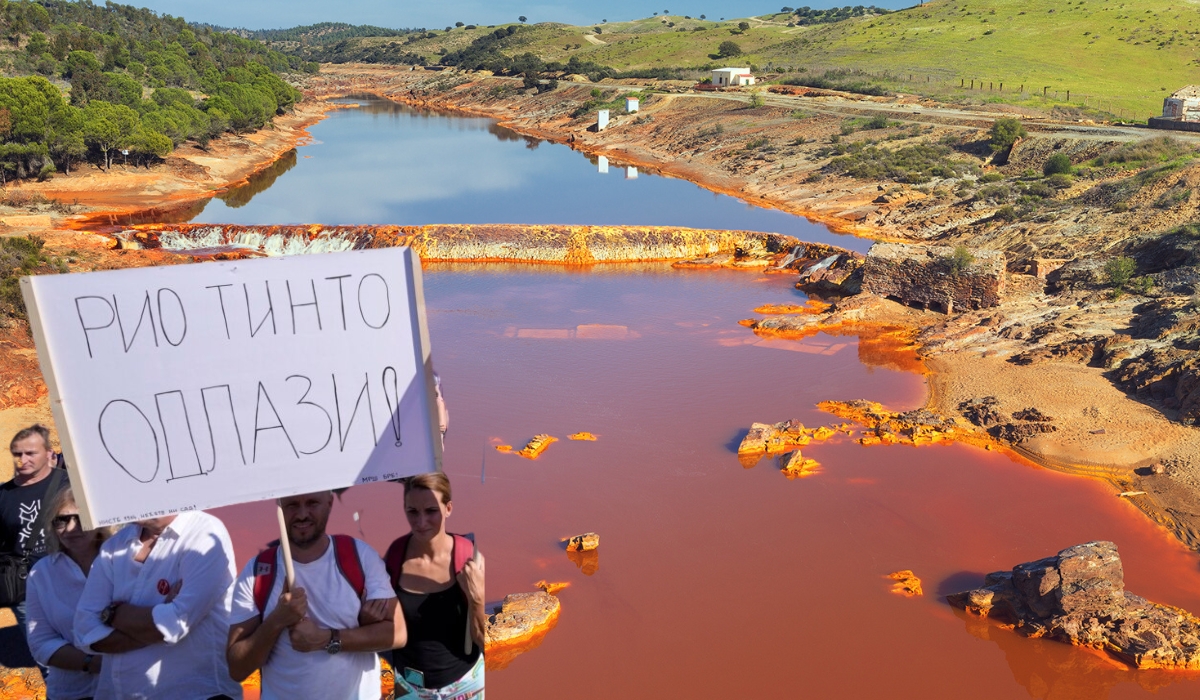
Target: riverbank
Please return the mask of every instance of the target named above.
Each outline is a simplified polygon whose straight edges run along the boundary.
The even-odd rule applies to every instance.
[[[949,110],[913,98],[793,97],[766,94],[755,107],[747,94],[719,96],[643,93],[640,113],[617,116],[605,132],[594,131],[594,111],[574,116],[589,100],[615,100],[621,93],[643,89],[637,85],[571,85],[540,95],[521,90],[517,81],[480,74],[397,70],[376,66],[328,66],[304,86],[306,93],[321,99],[369,92],[411,106],[491,117],[519,133],[562,143],[595,156],[695,182],[705,188],[806,217],[842,232],[884,240],[999,250],[1006,255],[1011,290],[1001,307],[951,316],[880,302],[875,320],[914,327],[930,372],[930,410],[968,422],[962,406],[993,396],[1005,412],[1034,407],[1054,418],[1054,431],[1009,441],[1018,452],[1049,468],[1107,479],[1118,492],[1143,491],[1130,501],[1193,548],[1200,548],[1200,514],[1186,504],[1200,497],[1200,429],[1179,423],[1179,406],[1150,393],[1136,400],[1113,380],[1120,363],[1153,349],[1129,329],[1138,325],[1147,305],[1182,298],[1192,271],[1169,265],[1148,268],[1150,274],[1166,273],[1150,295],[1115,295],[1107,291],[1098,266],[1191,221],[1199,210],[1189,186],[1200,182],[1200,170],[1192,160],[1157,170],[1154,161],[1087,170],[1059,190],[1041,192],[1031,211],[997,215],[1018,191],[1032,191],[1046,156],[1060,151],[1079,164],[1154,134],[1102,126],[1038,123],[1002,165],[993,161],[986,131],[995,115]],[[847,142],[892,149],[951,144],[942,158],[967,165],[997,183],[990,191],[980,182],[953,190],[906,184],[882,177],[856,179],[828,172],[829,159]],[[1091,261],[1090,279],[1054,284],[1045,279],[1046,267]],[[1063,349],[1080,344],[1126,345],[1099,363],[1087,352],[1067,353]],[[1154,339],[1166,345],[1189,332],[1183,322]],[[862,128],[870,116],[883,116],[887,127]]]

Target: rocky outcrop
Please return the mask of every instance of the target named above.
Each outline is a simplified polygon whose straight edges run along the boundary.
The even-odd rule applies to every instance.
[[[901,570],[890,574],[886,577],[894,582],[891,588],[891,592],[910,597],[917,597],[923,595],[923,589],[921,580],[910,570]]]
[[[862,291],[897,300],[906,304],[938,309],[950,313],[956,310],[987,308],[999,305],[1004,293],[1007,273],[1004,254],[997,251],[971,250],[971,259],[954,260],[955,249],[947,246],[922,246],[879,242],[871,248],[863,266]]]
[[[863,400],[848,401],[826,401],[818,403],[818,408],[841,418],[855,421],[866,428],[859,442],[864,445],[893,444],[909,444],[916,445],[958,441],[985,445],[989,443],[988,436],[957,426],[954,419],[939,415],[925,409],[920,409],[904,412],[895,412],[885,409],[880,403]]]
[[[488,670],[503,669],[517,656],[540,645],[545,636],[556,624],[561,608],[558,598],[542,590],[534,592],[510,594],[504,598],[499,608],[487,618],[485,638],[485,655]]]
[[[547,434],[537,434],[520,450],[516,454],[529,459],[535,459],[541,455],[552,443],[557,441],[557,438]]]
[[[1015,631],[1030,637],[1044,637],[1104,651],[1137,668],[1200,669],[1200,619],[1178,608],[1151,602],[1124,590],[1123,569],[1116,545],[1111,542],[1096,541],[1065,549],[1054,556],[1018,565],[1011,570],[987,574],[983,587],[946,596],[951,606],[1012,626]]]
[[[598,534],[594,533],[586,533],[565,539],[567,552],[588,551],[598,549],[600,539]]]

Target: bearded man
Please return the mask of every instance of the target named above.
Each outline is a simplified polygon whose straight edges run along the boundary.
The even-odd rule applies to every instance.
[[[261,668],[263,700],[297,700],[307,698],[337,700],[377,700],[380,696],[380,661],[376,652],[403,646],[407,640],[403,616],[396,617],[397,602],[381,557],[365,542],[343,535],[327,535],[325,531],[333,502],[333,493],[327,491],[281,499],[295,575],[294,587],[287,587],[281,546],[270,547],[245,566],[235,585],[227,657],[231,677],[239,682]]]

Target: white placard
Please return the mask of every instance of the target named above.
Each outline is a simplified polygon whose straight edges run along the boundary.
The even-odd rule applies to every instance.
[[[22,287],[78,505],[87,527],[366,483],[440,469],[441,455],[419,262],[408,248],[383,249],[23,278]]]

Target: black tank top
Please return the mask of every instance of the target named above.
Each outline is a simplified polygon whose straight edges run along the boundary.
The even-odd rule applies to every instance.
[[[407,591],[397,585],[396,591],[407,628],[407,644],[393,653],[394,665],[401,677],[405,666],[424,672],[426,688],[436,689],[451,684],[463,676],[475,665],[481,653],[477,645],[473,645],[471,654],[464,653],[467,629],[468,607],[465,594],[455,580],[451,587],[442,591],[426,594]]]

